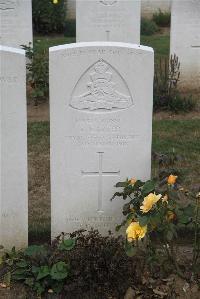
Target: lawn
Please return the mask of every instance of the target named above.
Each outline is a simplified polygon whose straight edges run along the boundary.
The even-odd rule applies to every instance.
[[[141,36],[141,44],[144,45],[149,46],[154,48],[155,52],[156,58],[160,56],[168,56],[169,54],[169,46],[170,42],[169,40],[170,38],[168,33],[166,34],[158,34],[150,36]],[[35,36],[34,38],[34,42],[38,41],[37,42],[37,49],[40,51],[45,51],[50,47],[65,44],[71,43],[75,42],[75,38],[69,38],[61,36],[53,36],[49,37],[41,36]]]
[[[50,178],[49,155],[49,123],[47,122],[28,123],[28,144],[29,166],[29,223],[30,239],[33,240],[39,236],[40,241],[48,239],[50,231]],[[174,152],[181,156],[181,160],[178,163],[178,168],[180,168],[183,179],[183,183],[187,186],[193,186],[198,184],[200,163],[200,120],[186,120],[182,121],[178,120],[157,120],[153,122],[153,141],[152,150],[161,153],[170,153]],[[153,162],[152,173],[154,174],[158,168]]]

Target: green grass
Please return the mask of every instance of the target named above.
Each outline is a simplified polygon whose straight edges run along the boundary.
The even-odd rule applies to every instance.
[[[158,34],[150,36],[146,36],[142,35],[141,38],[141,44],[144,45],[149,46],[154,48],[156,57],[163,56],[168,56],[169,54],[169,50],[170,40],[169,34],[164,35]],[[40,51],[46,50],[50,47],[64,44],[73,43],[75,42],[75,38],[72,38],[60,36],[50,36],[52,37],[46,36],[35,36],[34,38],[34,42],[38,41],[37,42],[37,49]]]
[[[164,56],[169,56],[170,46],[170,38],[169,34],[164,35],[156,34],[157,35],[147,36],[142,35],[141,38],[141,44],[144,45],[149,46],[153,48],[155,52],[155,57]]]
[[[75,42],[75,38],[71,38],[62,36],[34,36],[34,42],[38,43],[37,44],[37,50],[40,51],[46,50],[50,47],[51,47],[64,44],[73,43]]]
[[[39,148],[41,147],[41,143],[45,144],[47,148],[49,145],[49,135],[50,133],[49,122],[34,122],[32,123],[28,123],[28,133],[29,147],[34,146],[39,146]]]
[[[160,121],[153,121],[153,150],[161,152],[171,151],[175,151],[179,154],[183,155],[185,157],[189,160],[197,160],[200,156],[200,120],[164,120]]]
[[[153,134],[152,147],[153,151],[161,153],[173,153],[177,154],[181,158],[176,167],[180,172],[182,179],[182,183],[187,187],[192,187],[199,184],[200,166],[200,120],[163,120],[159,121],[153,121]],[[156,174],[157,166],[153,162],[152,172]]]

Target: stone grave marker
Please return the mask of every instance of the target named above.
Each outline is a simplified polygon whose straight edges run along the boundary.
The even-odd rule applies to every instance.
[[[180,1],[174,0],[172,4],[171,29],[170,52],[172,55],[175,54],[178,56],[180,63],[180,81],[179,85],[180,89],[187,89],[196,90],[200,92],[200,0],[184,0]]]
[[[140,0],[76,0],[76,34],[77,42],[98,41],[108,41],[123,42],[140,44],[140,9],[141,5]]]
[[[26,88],[25,84],[26,80],[25,71],[25,54],[24,50],[0,46],[0,122],[1,120],[0,129],[0,244],[7,248],[15,247],[20,248],[27,246],[28,240],[28,198],[27,175],[27,127],[26,104]]]
[[[94,42],[90,43],[82,43],[59,46],[50,48],[50,106],[51,140],[51,184],[52,216],[52,238],[63,231],[71,232],[80,228],[97,228],[103,234],[107,234],[109,230],[115,231],[115,226],[121,222],[123,200],[109,201],[116,190],[114,186],[118,181],[133,177],[145,180],[150,178],[151,160],[152,115],[153,93],[153,50],[147,47],[115,42]]]
[[[0,3],[0,44],[3,45],[18,48],[22,45],[28,45],[33,42],[32,29],[32,0],[2,0]]]

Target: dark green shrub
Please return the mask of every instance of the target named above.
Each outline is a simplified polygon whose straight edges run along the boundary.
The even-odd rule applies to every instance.
[[[20,252],[16,252],[14,248],[11,252],[6,253],[0,266],[0,281],[4,281],[4,277],[9,276],[11,281],[21,283],[27,286],[32,295],[35,291],[39,295],[47,293],[50,290],[55,293],[61,293],[62,298],[122,298],[128,287],[141,276],[142,271],[136,272],[136,260],[127,256],[124,250],[123,238],[110,236],[104,237],[99,234],[95,229],[88,232],[81,230],[70,235],[70,238],[63,233],[54,240],[51,245],[33,245]]]
[[[64,36],[67,37],[75,37],[76,35],[76,21],[74,20],[68,20],[65,22],[64,29]]]
[[[48,52],[44,50],[42,51],[38,51],[38,45],[39,45],[37,41],[34,42],[34,46],[33,48],[24,46],[23,48],[26,50],[26,55],[28,59],[27,66],[27,82],[30,92],[30,96],[34,101],[36,106],[40,100],[41,101],[42,101],[47,99],[49,95],[49,81]]]
[[[67,278],[70,274],[70,265],[67,253],[74,248],[76,241],[75,239],[66,239],[62,238],[61,240],[52,246],[48,245],[34,245],[27,247],[24,251],[16,252],[14,247],[11,252],[6,253],[4,257],[4,267],[6,274],[10,273],[10,280],[23,283],[25,286],[29,287],[32,293],[35,292],[39,296],[43,293],[51,289],[56,293],[60,293],[63,288]]]
[[[168,106],[169,110],[174,112],[177,113],[180,111],[184,112],[188,112],[194,110],[195,106],[196,106],[196,102],[193,100],[192,96],[184,97],[183,97],[179,94],[178,94],[171,98],[171,99],[168,104]]]
[[[32,1],[33,23],[33,27],[34,31],[41,34],[54,33],[62,33],[64,29],[64,25],[66,14],[66,7],[65,0],[59,0],[57,4],[53,4],[53,0],[34,0]]]
[[[159,31],[158,27],[154,21],[143,18],[141,20],[141,34],[144,35],[150,36],[151,35],[152,35]]]
[[[170,27],[171,20],[171,16],[170,12],[162,12],[160,9],[159,11],[153,14],[153,20],[158,26],[163,27]]]
[[[169,62],[167,58],[160,58],[155,66],[154,87],[154,111],[161,110],[169,110],[176,113],[180,111],[187,112],[193,110],[195,107],[195,103],[191,97],[185,98],[181,96],[178,90],[178,83],[180,76],[180,64],[177,56],[175,55],[171,57]]]

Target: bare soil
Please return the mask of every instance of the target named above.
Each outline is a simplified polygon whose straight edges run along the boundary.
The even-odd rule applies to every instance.
[[[30,101],[28,105],[27,106],[27,111],[28,121],[31,122],[48,121],[49,121],[49,102],[47,101],[40,103],[36,106],[35,106],[33,101]]]

